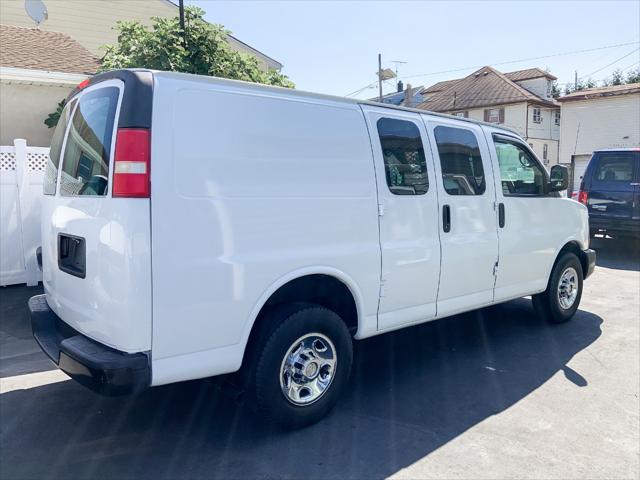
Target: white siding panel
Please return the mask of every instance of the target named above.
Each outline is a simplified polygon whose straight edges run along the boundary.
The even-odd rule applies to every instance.
[[[609,97],[604,97],[585,100],[564,102],[562,106],[560,161],[564,163],[569,163],[573,155],[590,155],[595,150],[606,148],[640,147],[640,93]]]

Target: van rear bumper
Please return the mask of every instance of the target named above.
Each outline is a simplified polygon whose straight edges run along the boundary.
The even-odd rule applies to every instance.
[[[83,385],[101,394],[108,395],[119,395],[137,392],[149,388],[151,376],[149,355],[143,352],[131,354],[119,351],[97,342],[81,334],[62,321],[47,304],[46,295],[38,295],[29,299],[28,305],[30,312],[33,335],[40,347],[59,369]]]

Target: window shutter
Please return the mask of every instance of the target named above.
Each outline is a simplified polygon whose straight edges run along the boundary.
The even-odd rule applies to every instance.
[[[499,111],[499,123],[502,124],[504,123],[504,108],[500,108]]]
[[[484,111],[484,120],[485,122],[489,122],[489,111],[490,110],[486,109]]]

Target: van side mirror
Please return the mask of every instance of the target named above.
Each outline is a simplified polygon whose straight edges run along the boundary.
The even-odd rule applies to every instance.
[[[567,167],[563,165],[554,165],[550,170],[550,179],[548,189],[549,192],[553,192],[566,190],[568,187],[569,176]]]

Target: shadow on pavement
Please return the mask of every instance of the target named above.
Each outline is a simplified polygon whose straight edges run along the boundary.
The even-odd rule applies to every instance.
[[[40,294],[44,291],[41,286],[33,287],[27,287],[22,284],[8,287],[0,287],[0,378],[56,369],[55,367],[42,352],[33,339],[28,313],[27,302],[31,296]]]
[[[596,262],[597,266],[614,269],[634,271],[640,271],[640,239],[616,239],[608,237],[599,237],[591,239],[590,247],[597,251],[597,255]]]
[[[287,433],[272,429],[216,389],[211,381],[198,381],[155,388],[135,397],[106,398],[98,396],[71,381],[5,393],[0,396],[1,427],[0,434],[2,478],[70,478],[198,478],[384,478],[405,468],[490,416],[503,411],[531,393],[560,370],[575,385],[586,386],[589,380],[565,365],[570,359],[600,337],[601,318],[580,310],[568,324],[550,326],[536,319],[529,300],[521,299],[506,304],[356,342],[352,388],[326,420],[304,430]]]

